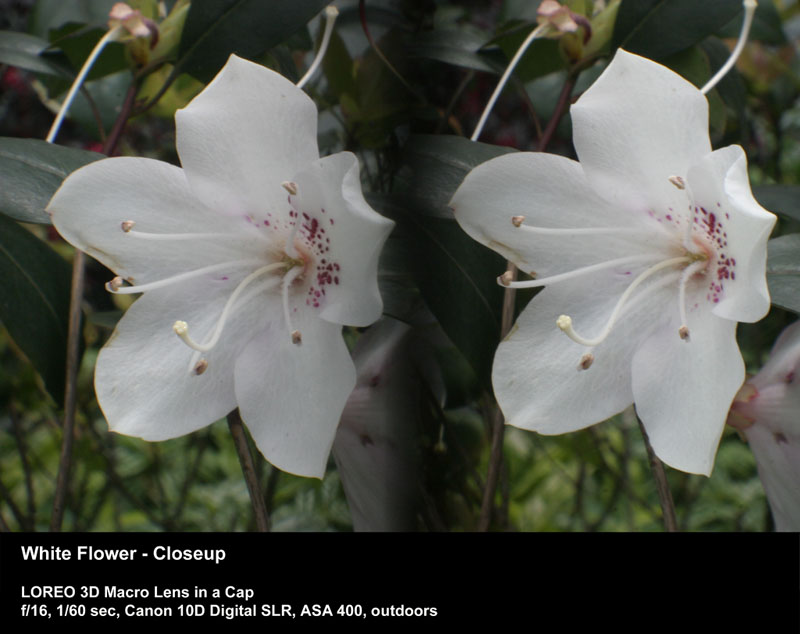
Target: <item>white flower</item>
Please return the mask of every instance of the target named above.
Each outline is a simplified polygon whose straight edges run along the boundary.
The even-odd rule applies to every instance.
[[[784,330],[774,345],[770,358],[758,374],[746,382],[734,401],[728,421],[744,433],[755,455],[759,474],[768,498],[777,531],[800,531],[800,322],[796,322]]]
[[[546,286],[530,303],[496,353],[493,374],[494,391],[509,424],[551,435],[577,430],[609,418],[634,402],[657,455],[671,466],[689,472],[710,474],[730,403],[744,379],[744,367],[735,337],[736,321],[756,321],[768,313],[769,299],[765,278],[766,242],[776,218],[759,206],[751,194],[744,152],[738,145],[712,151],[708,133],[708,103],[700,91],[664,66],[620,50],[601,76],[571,109],[574,143],[580,163],[556,155],[523,153],[501,156],[472,170],[451,201],[457,220],[472,237],[503,255],[536,279],[512,284],[517,287]]]
[[[128,310],[98,358],[94,380],[99,403],[114,431],[155,441],[181,436],[213,422],[237,407],[262,453],[271,463],[294,474],[322,476],[340,415],[355,381],[354,367],[341,335],[341,325],[367,326],[383,311],[376,278],[378,255],[393,223],[374,212],[363,199],[356,156],[345,152],[319,159],[316,136],[317,114],[314,102],[285,78],[261,66],[234,56],[200,95],[176,114],[177,148],[184,169],[145,158],[113,158],[94,163],[70,175],[47,207],[58,231],[70,242],[118,273],[108,287],[115,293],[145,293]]]

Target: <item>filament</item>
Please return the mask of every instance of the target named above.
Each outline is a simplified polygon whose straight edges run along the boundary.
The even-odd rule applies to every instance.
[[[698,260],[687,267],[682,273],[679,285],[679,310],[681,322],[679,333],[682,339],[688,339],[688,324],[686,308],[686,288],[688,281],[693,275],[707,266],[707,260]]]
[[[311,65],[308,69],[304,76],[300,79],[296,85],[299,88],[303,88],[316,71],[323,59],[328,46],[335,21],[338,15],[338,10],[333,6],[328,6],[325,10],[325,16],[326,20],[325,27],[320,47]]]
[[[293,328],[290,312],[289,303],[289,289],[291,285],[298,276],[303,273],[303,268],[297,267],[287,273],[283,278],[281,291],[284,314],[286,325],[289,331],[293,343],[297,344],[301,343],[301,335],[299,331]]]
[[[57,114],[45,140],[49,143],[53,143],[58,133],[64,118],[86,76],[92,67],[97,58],[103,50],[107,43],[115,39],[123,27],[120,25],[108,31],[98,42],[82,66]]]
[[[593,347],[605,340],[613,327],[628,299],[636,288],[643,282],[662,269],[679,264],[690,262],[694,259],[689,256],[682,256],[664,260],[650,267],[640,274],[624,291],[617,302],[606,324],[597,336],[593,338],[586,338],[578,334],[572,326],[572,319],[567,315],[561,315],[557,320],[557,326],[575,342],[586,346]]]
[[[705,95],[718,84],[734,65],[741,53],[747,41],[757,4],[757,0],[743,0],[744,14],[744,18],[738,41],[734,49],[726,62],[708,82],[701,88],[701,93]]]
[[[650,261],[659,259],[660,256],[653,254],[628,256],[611,260],[580,268],[564,273],[538,279],[519,281],[507,281],[501,276],[498,280],[500,285],[513,288],[535,288],[579,277],[588,274],[626,264]]]
[[[230,261],[204,267],[183,273],[150,283],[121,287],[116,284],[117,278],[116,278],[106,285],[107,290],[116,294],[129,294],[140,293],[164,287],[210,273],[231,268],[237,266],[253,265],[261,261],[259,260],[238,260],[236,261]]]
[[[176,321],[172,330],[191,348],[200,352],[210,351],[219,341],[226,322],[237,299],[252,281],[265,274],[286,267],[282,261],[261,267],[251,273],[240,282],[228,299],[218,320],[211,337],[204,343],[197,343],[189,335],[187,322],[181,321]],[[278,280],[275,278],[268,288],[277,284]]]

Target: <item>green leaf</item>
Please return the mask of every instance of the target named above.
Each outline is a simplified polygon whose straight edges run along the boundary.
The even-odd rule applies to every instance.
[[[536,39],[532,43],[519,62],[514,74],[524,83],[553,72],[566,69],[567,63],[560,51],[558,39]],[[535,24],[512,31],[495,39],[505,54],[507,59],[511,60],[529,33],[535,28]]]
[[[17,345],[25,354],[41,376],[48,391],[59,404],[63,398],[71,273],[68,264],[43,242],[11,220],[0,215],[0,272],[3,282],[0,286],[0,319]]]
[[[69,61],[76,73],[80,70],[99,41],[108,32],[107,28],[92,28],[74,23],[70,23],[50,32],[51,45],[60,49]],[[85,79],[88,82],[128,69],[129,63],[125,54],[125,46],[119,42],[109,42],[95,61]]]
[[[9,31],[0,31],[0,63],[18,67],[29,71],[53,75],[71,77],[71,73],[65,68],[54,61],[40,55],[50,46],[48,42],[35,36],[24,33]]]
[[[791,218],[800,221],[800,185],[762,185],[753,187],[754,196],[763,207],[771,212]]]
[[[29,32],[42,38],[49,38],[49,32],[70,22],[78,24],[88,24],[99,26],[107,23],[110,10],[117,0],[74,0],[65,2],[64,0],[36,0],[29,21]]]
[[[767,280],[772,303],[783,308],[800,314],[800,234],[796,233],[779,237],[769,241],[768,246]]]
[[[479,31],[465,28],[457,29],[451,27],[422,33],[415,37],[408,49],[408,57],[430,59],[465,68],[498,74],[502,72],[504,67],[501,62],[493,60],[479,50],[487,43],[485,35]]]
[[[50,199],[66,177],[74,170],[90,162],[103,158],[101,154],[50,144],[40,140],[0,137],[0,174],[3,185],[0,189],[0,213],[23,222],[49,224],[51,219],[44,210]]]
[[[705,0],[701,2],[694,0],[621,0],[614,32],[613,45],[655,60],[659,60],[698,43],[723,27],[742,11],[742,0]]]
[[[397,221],[396,239],[405,246],[408,266],[426,303],[454,344],[458,347],[481,381],[488,382],[492,359],[499,340],[503,290],[495,280],[505,269],[505,261],[495,253],[472,239],[458,225],[447,205],[452,195],[473,167],[511,149],[472,142],[460,136],[413,136],[406,146],[403,158],[404,166],[399,175],[398,191],[388,199],[376,201],[377,206]]]
[[[175,73],[186,72],[204,82],[210,81],[222,67],[232,53],[248,59],[255,59],[305,25],[328,4],[329,0],[270,0],[268,8],[262,0],[192,0],[181,39]]]

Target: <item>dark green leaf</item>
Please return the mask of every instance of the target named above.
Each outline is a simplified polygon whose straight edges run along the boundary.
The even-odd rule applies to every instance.
[[[23,33],[8,31],[0,31],[0,63],[18,67],[29,71],[60,76],[71,76],[68,70],[51,59],[40,55],[49,46],[48,42],[35,36]]]
[[[535,39],[519,62],[514,74],[524,83],[556,71],[567,69],[567,64],[559,49],[559,41],[552,39]],[[505,35],[499,36],[496,40],[509,61],[512,58],[535,25],[521,29],[517,29]]]
[[[615,26],[613,40],[614,46],[657,60],[661,59],[698,43],[710,35],[715,33],[742,11],[742,0],[705,0],[701,2],[694,0],[622,0],[619,9]]]
[[[408,50],[409,56],[430,59],[465,68],[494,73],[502,73],[504,66],[479,51],[487,42],[484,34],[474,30],[448,28],[436,30],[420,34],[414,38]]]
[[[247,59],[255,59],[305,25],[328,4],[328,0],[271,0],[268,5],[261,0],[193,0],[186,21],[181,39],[175,73],[186,72],[204,82],[210,81],[225,63],[232,52]]]
[[[99,41],[107,32],[107,28],[92,28],[70,23],[50,33],[51,46],[57,47],[62,51],[77,74]],[[85,81],[95,80],[128,68],[130,64],[126,58],[124,45],[118,42],[109,42],[95,61],[88,74]]]
[[[12,220],[0,216],[0,272],[3,282],[0,286],[0,319],[17,345],[25,354],[42,377],[47,390],[57,402],[62,402],[64,384],[66,344],[69,305],[70,271],[66,262],[44,243]]]
[[[107,23],[110,10],[117,0],[73,0],[69,1],[59,0],[36,0],[29,22],[29,32],[42,38],[49,39],[49,32],[70,22],[78,24],[90,24],[96,26],[101,26]]]
[[[67,175],[76,169],[90,162],[103,158],[101,154],[50,144],[40,140],[0,137],[0,174],[3,185],[0,189],[0,213],[23,222],[50,224],[50,219],[44,210],[50,199]]]
[[[476,143],[461,137],[420,135],[411,138],[405,149],[397,193],[390,198],[376,201],[376,205],[398,222],[396,237],[405,246],[408,266],[425,301],[451,340],[459,349],[482,381],[488,381],[493,356],[499,339],[501,306],[503,291],[497,284],[496,277],[505,270],[505,262],[500,256],[471,239],[457,224],[447,204],[467,173],[476,165],[511,150],[506,148]]]
[[[753,187],[753,192],[756,198],[762,206],[773,213],[785,216],[800,221],[800,186],[796,185],[762,185]]]
[[[800,234],[790,234],[770,240],[768,246],[767,280],[772,303],[783,308],[800,314]]]

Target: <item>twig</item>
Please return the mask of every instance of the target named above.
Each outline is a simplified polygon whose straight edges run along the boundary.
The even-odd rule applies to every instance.
[[[541,152],[545,150],[549,144],[562,117],[563,116],[570,101],[570,97],[577,78],[577,74],[569,74],[563,86],[557,102],[556,107],[541,137],[538,149]]]
[[[77,249],[74,255],[70,296],[70,309],[68,331],[65,389],[63,435],[59,466],[50,528],[55,533],[61,530],[71,462],[76,410],[77,377],[80,361],[81,320],[82,314],[81,307],[84,289],[85,254]],[[115,150],[132,108],[137,89],[136,83],[132,83],[128,90],[121,110],[107,138],[102,152],[110,156]]]
[[[650,444],[648,436],[640,418],[636,415],[643,438],[651,468],[656,482],[656,486],[661,507],[665,527],[668,532],[676,532],[678,529],[674,505],[672,497],[663,464],[655,454]]]
[[[227,420],[239,459],[252,504],[258,531],[263,532],[268,532],[270,523],[265,504],[256,475],[253,461],[238,408],[227,415]]]
[[[491,423],[492,437],[489,463],[487,473],[487,477],[478,526],[478,531],[487,531],[490,524],[494,498],[503,457],[503,445],[505,421],[499,406],[494,409]],[[507,286],[504,292],[500,336],[501,340],[507,335],[511,328],[513,321],[514,313],[515,293],[513,288]],[[513,280],[517,278],[517,268],[510,260],[507,264]]]
[[[27,448],[24,436],[22,432],[18,414],[13,401],[9,406],[9,416],[11,420],[22,464],[25,482],[27,497],[27,511],[31,526],[35,526],[36,522],[35,516],[36,514],[35,495],[31,469],[27,454]]]

